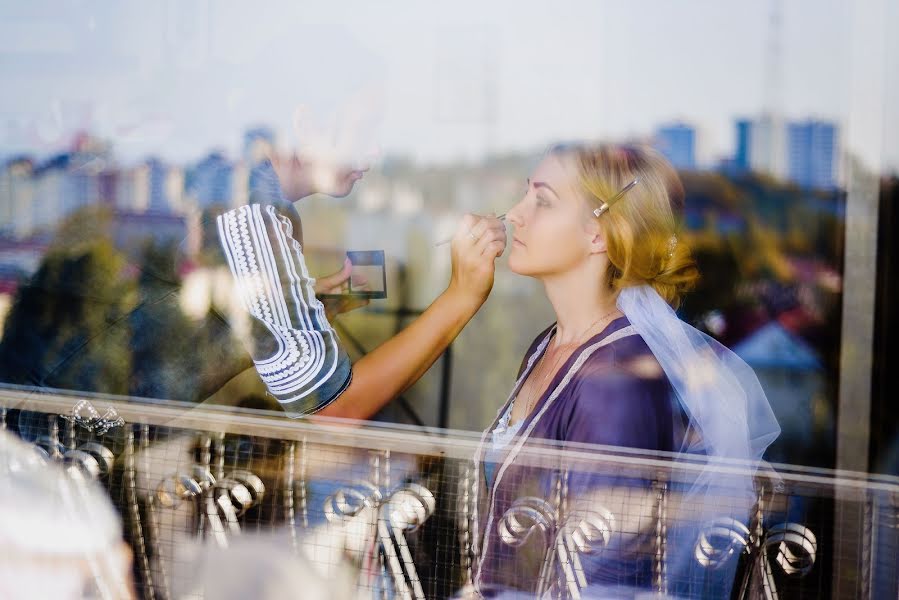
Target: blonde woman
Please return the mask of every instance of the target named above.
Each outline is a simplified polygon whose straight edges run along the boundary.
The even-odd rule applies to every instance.
[[[479,470],[472,521],[477,560],[473,583],[481,595],[509,588],[544,593],[555,579],[547,566],[545,540],[536,535],[521,543],[509,543],[507,513],[517,499],[536,496],[551,500],[560,476],[572,504],[591,496],[599,487],[615,483],[592,474],[528,466],[519,460],[526,444],[539,441],[600,444],[702,457],[707,467],[680,490],[697,507],[698,521],[712,516],[709,486],[714,477],[714,463],[718,458],[756,460],[780,431],[753,372],[733,354],[677,318],[674,309],[699,276],[688,247],[677,235],[678,215],[685,195],[675,171],[660,155],[648,149],[628,146],[559,146],[551,149],[529,178],[524,198],[508,212],[508,222],[515,226],[508,260],[511,271],[541,280],[557,321],[537,337],[525,355],[513,392],[483,436],[475,460]],[[652,585],[652,554],[641,549],[639,535],[632,535],[626,548],[619,530],[604,553],[581,557],[589,585],[635,590]],[[689,557],[696,529],[679,531],[669,545],[671,580],[685,581],[681,594],[715,597],[731,584],[725,576],[699,586]],[[735,501],[727,514],[743,520],[752,497],[750,477],[729,479]],[[687,377],[699,370],[707,375],[699,386]]]

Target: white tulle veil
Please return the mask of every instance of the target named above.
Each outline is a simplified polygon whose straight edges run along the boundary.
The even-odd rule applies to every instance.
[[[616,304],[649,347],[670,381],[674,396],[686,419],[686,434],[677,459],[683,465],[672,484],[672,493],[679,494],[681,507],[669,525],[669,566],[671,579],[696,580],[696,569],[710,566],[698,564],[696,550],[701,536],[723,523],[746,524],[755,501],[753,474],[766,449],[780,433],[780,428],[756,375],[748,365],[729,349],[680,319],[668,303],[649,285],[622,288]]]

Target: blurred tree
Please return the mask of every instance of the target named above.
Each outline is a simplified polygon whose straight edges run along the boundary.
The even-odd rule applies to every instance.
[[[135,396],[186,401],[196,401],[196,391],[204,353],[198,345],[199,333],[197,325],[185,316],[180,307],[181,278],[176,272],[177,246],[174,242],[161,245],[149,240],[142,250],[137,279],[138,304],[127,318],[131,334],[131,350],[133,365],[128,392]]]
[[[129,348],[130,338],[127,328],[118,326],[134,304],[133,283],[127,279],[124,259],[115,249],[107,234],[106,212],[92,208],[73,214],[60,228],[58,234],[33,277],[19,288],[5,325],[5,334],[0,344],[0,378],[7,382],[97,392],[120,394],[127,393],[131,363]]]

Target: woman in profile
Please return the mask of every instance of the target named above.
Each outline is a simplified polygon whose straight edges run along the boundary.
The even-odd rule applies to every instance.
[[[478,468],[471,517],[475,555],[474,587],[481,596],[509,589],[542,593],[564,581],[564,557],[550,558],[557,540],[527,534],[525,524],[544,520],[542,527],[560,531],[568,509],[601,512],[612,524],[604,549],[579,556],[588,589],[616,590],[615,594],[655,587],[652,552],[647,549],[653,508],[634,500],[648,498],[649,482],[627,481],[632,491],[603,497],[603,489],[620,489],[624,480],[561,465],[536,467],[525,459],[527,444],[553,442],[565,445],[588,443],[647,450],[700,460],[701,469],[681,481],[678,490],[695,527],[671,527],[667,563],[669,589],[674,595],[716,597],[729,592],[728,569],[717,569],[718,582],[696,583],[696,564],[692,557],[699,525],[722,515],[744,522],[753,498],[751,474],[731,477],[725,482],[714,474],[714,462],[720,459],[757,460],[780,431],[753,371],[728,350],[678,319],[674,311],[699,276],[687,245],[677,237],[678,214],[683,208],[684,192],[675,170],[655,151],[633,146],[559,146],[551,149],[530,177],[524,198],[508,212],[507,220],[515,226],[508,265],[513,272],[541,280],[557,320],[536,338],[525,356],[513,391],[484,435],[474,460]],[[723,513],[718,509],[723,493],[728,499]],[[564,506],[554,491],[565,490]]]

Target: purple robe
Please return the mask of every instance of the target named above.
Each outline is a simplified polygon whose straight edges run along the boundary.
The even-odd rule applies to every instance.
[[[680,445],[683,420],[679,409],[674,408],[670,384],[643,339],[633,331],[626,317],[620,317],[578,348],[563,364],[513,438],[501,450],[491,451],[491,433],[556,332],[554,325],[539,335],[528,350],[512,393],[483,437],[475,458],[478,467],[472,515],[475,562],[474,583],[484,595],[495,589],[536,590],[547,549],[547,540],[532,534],[517,546],[508,544],[499,533],[501,519],[515,502],[527,497],[547,500],[546,509],[558,515],[560,488],[572,502],[599,487],[622,484],[622,478],[567,468],[565,464],[520,464],[523,448],[548,442],[597,444],[658,451],[675,451]],[[614,556],[607,552],[601,560],[583,557],[588,583],[650,587],[651,551]],[[484,464],[495,459],[496,468],[488,478]],[[640,540],[633,542],[631,548],[641,548]],[[635,482],[645,488],[649,482]]]

